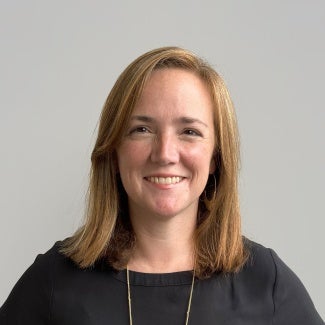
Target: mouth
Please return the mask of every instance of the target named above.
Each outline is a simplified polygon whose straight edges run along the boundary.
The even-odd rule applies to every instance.
[[[169,185],[172,184],[176,184],[180,182],[185,178],[183,177],[178,176],[166,177],[158,177],[153,176],[149,177],[144,178],[151,183],[160,184],[165,184]]]

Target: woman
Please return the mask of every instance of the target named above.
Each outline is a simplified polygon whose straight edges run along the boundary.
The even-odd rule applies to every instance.
[[[235,115],[228,92],[221,78],[209,65],[188,51],[173,46],[154,50],[143,55],[130,64],[118,79],[108,97],[102,111],[97,140],[92,155],[92,166],[86,223],[71,237],[58,243],[44,255],[40,255],[19,281],[1,309],[1,324],[139,324],[295,324],[323,324],[301,282],[273,251],[243,238],[241,234],[237,187],[238,157],[238,139]]]

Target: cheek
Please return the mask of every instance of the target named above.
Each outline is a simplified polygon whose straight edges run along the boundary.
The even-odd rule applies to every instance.
[[[205,170],[210,170],[212,166],[211,166],[213,162],[213,150],[212,146],[209,146],[205,145],[203,146],[190,146],[186,148],[183,153],[183,157],[192,164],[201,168],[203,168],[202,171]]]
[[[125,143],[121,145],[121,146],[117,151],[117,158],[118,168],[120,172],[120,173],[124,173],[143,164],[145,160],[147,155],[147,151],[148,151],[145,145],[141,144],[131,143]]]

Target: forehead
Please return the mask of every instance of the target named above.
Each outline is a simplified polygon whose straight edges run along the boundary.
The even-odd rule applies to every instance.
[[[134,109],[134,114],[140,113],[153,112],[153,111],[175,113],[178,111],[200,114],[198,113],[212,114],[212,99],[208,88],[205,82],[193,72],[187,70],[174,68],[166,68],[154,70],[146,82],[146,83]]]

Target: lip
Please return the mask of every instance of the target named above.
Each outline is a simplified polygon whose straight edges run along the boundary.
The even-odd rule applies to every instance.
[[[165,178],[170,177],[176,177],[185,178],[184,176],[177,174],[172,174],[162,173],[158,173],[156,174],[150,174],[146,176],[145,177],[145,178],[154,177],[161,177]]]

